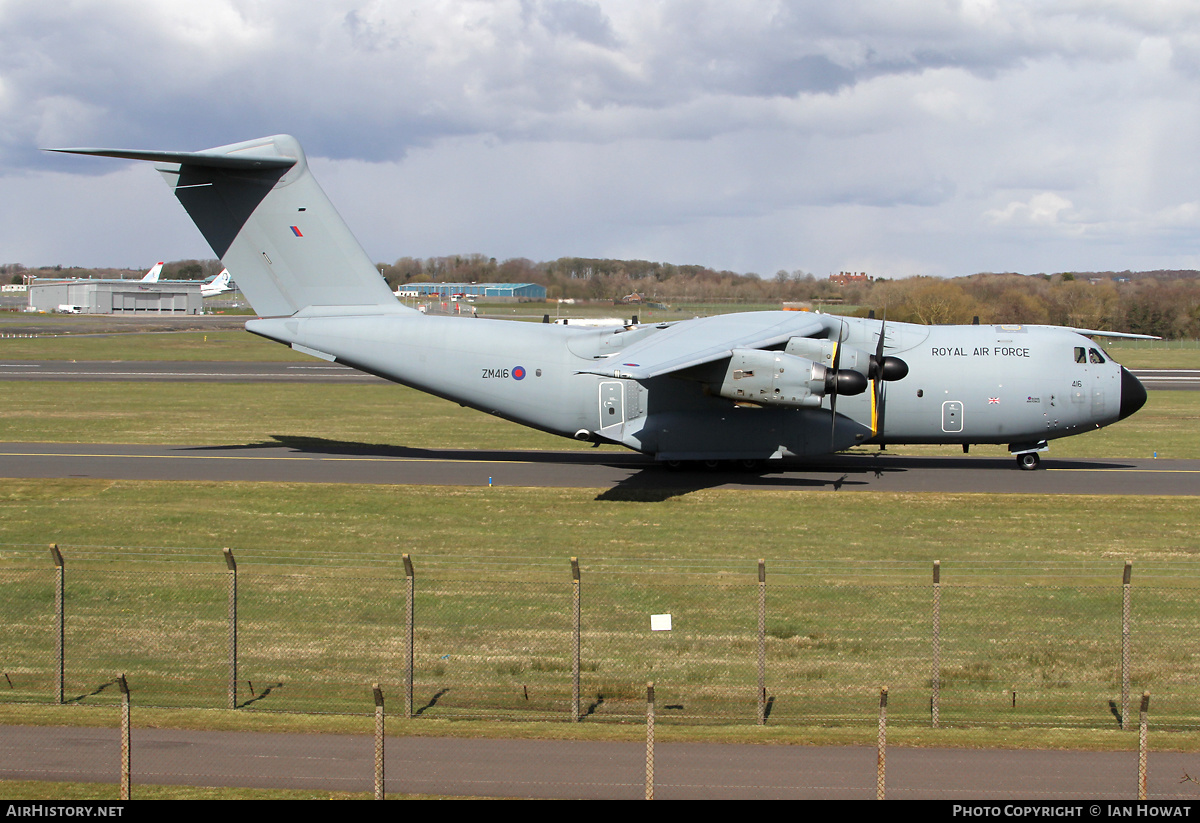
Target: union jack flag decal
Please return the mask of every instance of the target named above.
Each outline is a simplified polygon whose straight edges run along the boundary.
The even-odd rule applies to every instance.
[[[999,404],[1001,398],[997,397],[989,397],[988,401],[990,405],[991,404]]]

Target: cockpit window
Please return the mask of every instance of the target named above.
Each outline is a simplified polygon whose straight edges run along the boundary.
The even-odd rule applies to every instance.
[[[1084,347],[1074,347],[1074,358],[1076,363],[1087,363],[1087,358]]]
[[[1104,364],[1106,361],[1102,354],[1095,348],[1091,348],[1089,351],[1090,362],[1094,364]]]

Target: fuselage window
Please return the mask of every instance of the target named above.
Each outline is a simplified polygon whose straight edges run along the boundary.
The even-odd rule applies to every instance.
[[[1074,351],[1075,363],[1087,363],[1087,356],[1084,347],[1075,347]]]
[[[1106,360],[1100,352],[1094,348],[1089,350],[1090,362],[1094,364],[1102,364],[1106,362]]]

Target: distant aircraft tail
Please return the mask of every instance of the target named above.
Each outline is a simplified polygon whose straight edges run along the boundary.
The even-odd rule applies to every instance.
[[[141,282],[154,283],[158,282],[164,263],[162,262],[157,262],[147,273],[142,279]]]
[[[219,274],[214,276],[209,280],[204,282],[201,286],[201,295],[204,297],[216,296],[231,290],[230,283],[231,277],[227,269],[223,269]]]
[[[322,307],[361,307],[372,312],[411,311],[400,304],[313,177],[299,142],[289,135],[278,135],[191,153],[100,149],[55,149],[63,152],[151,161],[162,174],[223,264],[236,273],[239,289],[260,316],[285,316],[309,308],[319,314]]]

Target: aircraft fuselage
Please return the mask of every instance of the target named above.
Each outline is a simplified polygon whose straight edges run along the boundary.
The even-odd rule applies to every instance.
[[[837,423],[830,413],[831,397],[812,397],[807,407],[779,407],[718,396],[712,368],[638,380],[587,372],[630,344],[661,331],[669,325],[592,329],[511,321],[428,316],[413,312],[358,317],[346,315],[251,320],[248,330],[312,353],[528,426],[568,437],[621,444],[664,460],[751,460],[824,454],[862,443],[1007,443],[1015,451],[1036,449],[1046,441],[1099,428],[1130,414],[1145,401],[1144,388],[1088,338],[1062,328],[1019,326],[924,326],[887,323],[884,352],[907,362],[909,373],[899,381],[872,381],[864,394],[837,397]],[[832,334],[841,336],[845,350],[875,351],[882,323],[875,320],[827,317]]]

